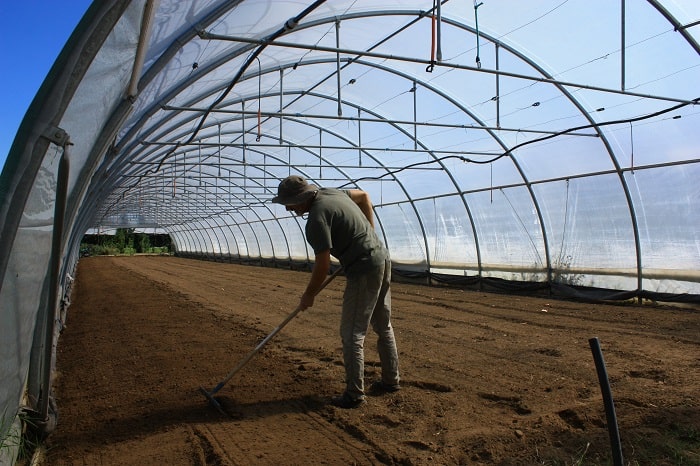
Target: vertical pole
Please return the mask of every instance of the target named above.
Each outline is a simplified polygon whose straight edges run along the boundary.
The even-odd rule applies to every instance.
[[[337,91],[338,95],[337,100],[337,112],[338,116],[342,116],[341,81],[340,55],[338,50],[336,53],[336,61]],[[336,40],[336,49],[339,50],[340,48],[340,39],[339,35],[340,27],[340,21],[336,20],[335,24]]]
[[[279,80],[280,84],[279,101],[279,111],[280,115],[279,126],[279,144],[281,145],[283,142],[283,129],[282,131],[283,123],[283,118],[282,114],[283,110],[283,96],[284,88],[283,84],[284,72],[281,67],[279,71],[280,76]]]
[[[625,81],[625,67],[626,69],[625,62],[626,58],[625,51],[625,43],[626,29],[625,25],[626,21],[626,7],[625,0],[621,0],[621,90],[624,91],[626,86]]]
[[[437,16],[436,27],[436,62],[442,62],[441,39],[441,6],[442,0],[437,0],[436,5],[436,12]]]
[[[413,136],[414,140],[414,150],[417,150],[417,84],[414,79],[412,88],[413,94],[413,110],[414,128],[414,132]]]
[[[245,122],[246,118],[245,111],[245,102],[243,101],[241,102],[242,112],[241,110],[242,117],[241,121],[242,127],[242,163],[245,164],[246,160],[246,133]]]
[[[361,110],[358,106],[357,110],[358,120],[358,166],[361,167],[362,165],[362,146],[361,117]]]
[[[496,103],[496,125],[499,129],[500,127],[500,73],[496,73],[495,77],[496,81],[496,93],[495,97]],[[496,70],[500,72],[499,61],[499,55],[500,47],[497,42],[495,46],[496,48],[495,52],[496,58],[495,56],[496,64]]]
[[[63,153],[60,160],[57,176],[57,187],[54,211],[54,219],[52,237],[52,243],[49,266],[49,293],[45,315],[44,332],[44,344],[40,396],[38,409],[39,417],[38,422],[42,423],[46,431],[54,430],[50,425],[49,412],[52,367],[54,359],[54,348],[53,348],[58,298],[59,277],[61,270],[62,247],[70,164],[70,157],[68,151],[69,144],[67,141],[63,148]]]

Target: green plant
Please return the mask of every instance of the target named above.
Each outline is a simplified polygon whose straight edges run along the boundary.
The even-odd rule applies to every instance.
[[[700,466],[700,431],[697,427],[690,425],[681,425],[676,422],[672,422],[659,429],[654,436],[647,432],[643,434],[638,433],[631,437],[630,445],[627,447],[632,464],[651,464],[660,463],[681,466]]]
[[[150,248],[150,240],[148,235],[144,234],[142,234],[141,236],[140,234],[139,247],[139,251],[145,253],[146,251],[147,253]]]
[[[555,264],[552,273],[552,280],[553,282],[571,286],[582,285],[583,276],[579,274],[575,274],[571,273],[572,268],[573,256],[568,254],[566,257],[560,257],[557,264]]]
[[[36,443],[30,440],[25,434],[26,427],[33,425],[31,419],[21,410],[17,415],[10,417],[4,413],[0,420],[0,459],[16,457],[21,458],[28,458],[33,450],[36,448]]]
[[[590,442],[587,442],[587,443],[583,451],[579,457],[572,463],[572,466],[581,466],[584,464],[584,460],[587,452],[590,446]]]

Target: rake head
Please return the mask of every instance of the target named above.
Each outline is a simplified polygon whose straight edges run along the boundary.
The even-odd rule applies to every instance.
[[[208,399],[210,405],[211,405],[215,408],[222,414],[226,416],[229,416],[223,409],[219,402],[215,399],[213,394],[202,387],[199,387],[200,392]]]

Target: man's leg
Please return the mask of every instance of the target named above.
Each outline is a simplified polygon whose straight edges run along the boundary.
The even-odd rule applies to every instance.
[[[382,280],[384,276],[384,268],[382,264],[378,269],[355,276],[348,276],[346,288],[344,295],[340,329],[343,351],[343,356],[346,374],[346,392],[352,399],[362,399],[364,395],[364,341],[373,311],[376,305],[378,297],[382,288]]]
[[[382,381],[384,385],[391,387],[398,387],[400,381],[398,356],[393,328],[391,322],[391,291],[390,287],[391,275],[391,261],[387,259],[381,287],[377,302],[371,318],[372,329],[378,334],[377,347],[382,369]]]

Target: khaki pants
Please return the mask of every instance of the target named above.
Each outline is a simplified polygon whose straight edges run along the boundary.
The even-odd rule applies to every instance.
[[[357,275],[348,275],[344,295],[340,329],[346,378],[346,391],[353,399],[364,398],[364,341],[370,324],[378,337],[377,350],[380,358],[383,382],[391,385],[399,383],[398,355],[391,320],[391,294],[390,290],[391,268],[391,261],[388,259],[376,269]]]

